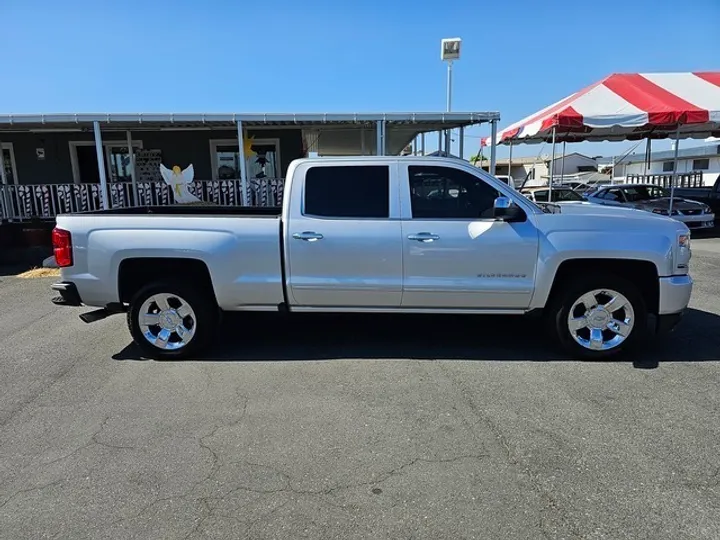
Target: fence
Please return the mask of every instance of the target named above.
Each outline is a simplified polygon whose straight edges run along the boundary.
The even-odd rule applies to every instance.
[[[0,219],[10,221],[25,221],[35,219],[54,219],[57,214],[89,211],[103,209],[99,184],[39,184],[37,185],[0,185]],[[131,182],[116,182],[108,185],[110,208],[118,208],[136,206],[158,206],[175,204],[170,186],[163,182],[137,182],[137,198]],[[242,189],[240,180],[196,180],[187,186],[189,191],[204,202],[221,205],[242,205]],[[281,206],[285,179],[280,178],[248,179],[247,198],[248,206]]]
[[[642,183],[647,183],[656,185],[667,188],[671,187],[674,175],[670,174],[661,174],[639,175],[631,174],[626,177],[625,183],[631,183],[635,184]],[[699,172],[678,174],[675,183],[675,187],[687,188],[694,187],[703,187],[703,174]]]

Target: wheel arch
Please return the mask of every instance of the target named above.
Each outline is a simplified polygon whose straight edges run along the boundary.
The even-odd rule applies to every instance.
[[[208,265],[203,260],[193,258],[159,257],[132,257],[121,260],[118,270],[118,296],[121,303],[129,303],[138,291],[143,287],[151,283],[159,281],[178,282],[187,282],[211,295],[216,305],[217,301]]]
[[[557,269],[545,305],[550,305],[557,297],[562,289],[563,285],[579,275],[601,274],[618,276],[627,280],[637,287],[646,305],[648,313],[657,315],[659,308],[659,276],[657,268],[653,262],[644,260],[628,259],[601,259],[579,258],[562,261]]]

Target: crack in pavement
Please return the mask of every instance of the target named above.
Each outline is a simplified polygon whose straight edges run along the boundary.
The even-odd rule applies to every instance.
[[[235,427],[244,421],[246,415],[249,398],[238,393],[237,397],[243,404],[239,407],[240,413],[238,420],[228,423],[222,423],[215,426],[211,429],[209,433],[193,438],[197,440],[199,447],[209,452],[211,460],[211,467],[209,472],[201,479],[195,482],[185,490],[179,493],[174,495],[156,498],[131,515],[122,517],[115,520],[106,525],[99,525],[95,528],[106,527],[113,527],[125,521],[137,519],[156,505],[176,499],[187,499],[197,487],[205,482],[210,480],[217,474],[221,460],[217,454],[205,441],[217,434],[218,430]],[[204,504],[207,504],[205,498],[197,498],[193,500],[199,501]]]
[[[19,401],[15,407],[10,410],[4,418],[0,420],[0,427],[4,427],[25,410],[28,406],[41,397],[54,386],[64,378],[67,374],[71,372],[76,365],[77,361],[70,364],[55,374],[51,375],[49,383],[43,387],[40,391],[33,395]]]
[[[12,500],[16,497],[22,494],[29,493],[35,491],[39,491],[51,487],[62,484],[65,480],[57,480],[52,482],[30,488],[18,490],[11,495],[0,505],[0,509],[4,507]]]
[[[565,511],[560,507],[559,503],[548,490],[543,487],[536,476],[530,471],[529,467],[521,463],[515,454],[509,443],[495,422],[476,405],[467,389],[448,371],[443,362],[432,362],[437,364],[446,377],[455,388],[472,413],[480,422],[484,424],[500,447],[507,462],[514,467],[519,469],[524,476],[528,479],[530,484],[537,494],[546,501],[546,507],[554,511],[560,520],[570,531],[575,537],[581,540],[585,538],[570,521]],[[538,526],[543,536],[550,539],[554,536],[546,530],[545,523],[541,515]],[[468,424],[470,429],[474,431],[472,424]]]

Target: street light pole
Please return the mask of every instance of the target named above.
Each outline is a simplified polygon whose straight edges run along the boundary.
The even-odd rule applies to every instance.
[[[446,100],[447,98],[446,111],[450,112],[452,108],[452,72],[453,62],[451,59],[447,64],[447,89],[446,91],[447,93]]]
[[[451,112],[452,108],[452,75],[453,61],[460,58],[461,38],[448,38],[441,40],[441,59],[447,62],[447,78],[446,101],[446,112]],[[450,156],[451,142],[451,136],[452,130],[449,129],[445,131],[445,152],[446,156]]]

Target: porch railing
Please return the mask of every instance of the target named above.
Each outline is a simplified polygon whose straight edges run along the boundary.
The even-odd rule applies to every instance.
[[[630,183],[634,184],[643,183],[647,183],[656,185],[667,188],[671,187],[673,180],[673,174],[655,174],[643,175],[631,174],[626,177],[625,183]],[[675,183],[675,187],[687,188],[694,187],[703,187],[703,174],[699,172],[686,173],[678,174],[677,179]]]
[[[98,210],[102,208],[100,188],[99,184],[39,184],[35,185],[0,185],[0,219],[10,221],[25,221],[35,219],[53,219],[57,214]],[[131,182],[115,182],[108,185],[110,208],[117,208],[133,206],[158,206],[175,204],[170,185],[160,182],[137,182],[137,198]],[[242,205],[242,189],[240,180],[197,180],[188,185],[188,191],[204,202],[221,205]],[[248,206],[281,206],[285,179],[280,178],[248,179],[247,198]]]

